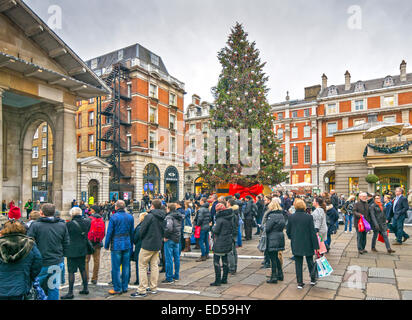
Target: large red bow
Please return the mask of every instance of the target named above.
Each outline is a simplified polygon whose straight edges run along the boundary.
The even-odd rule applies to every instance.
[[[257,184],[251,187],[247,188],[240,185],[234,184],[230,184],[229,187],[229,194],[233,196],[237,193],[241,194],[240,195],[240,198],[244,198],[248,195],[252,196],[255,201],[257,195],[262,193],[264,188],[262,185]]]

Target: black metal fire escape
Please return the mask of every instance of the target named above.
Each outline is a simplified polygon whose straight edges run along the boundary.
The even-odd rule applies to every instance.
[[[121,178],[128,178],[122,173],[120,164],[121,158],[121,154],[131,153],[125,145],[127,146],[127,141],[121,137],[125,137],[125,130],[122,131],[121,127],[129,127],[132,125],[127,121],[122,121],[121,110],[122,106],[121,101],[130,101],[132,97],[128,94],[123,94],[121,87],[121,83],[128,80],[129,69],[120,63],[118,63],[112,66],[112,71],[104,80],[108,86],[112,89],[111,100],[109,104],[102,109],[101,99],[98,100],[97,111],[97,119],[96,123],[97,129],[97,139],[96,156],[104,158],[108,163],[112,165],[111,172],[111,183],[115,184],[119,184]],[[101,142],[105,142],[111,146],[111,153],[108,155],[102,155]],[[102,116],[106,116],[106,119],[111,119],[110,126],[103,126],[102,121]],[[107,129],[102,136],[102,125],[103,129]]]

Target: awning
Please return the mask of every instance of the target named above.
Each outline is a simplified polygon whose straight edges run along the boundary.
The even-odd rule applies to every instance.
[[[402,130],[402,135],[412,135],[412,127],[410,124],[409,126],[405,126]]]
[[[393,123],[395,124],[381,124],[373,127],[367,130],[364,134],[363,139],[369,139],[385,137],[389,137],[401,134],[402,130],[405,125],[406,124],[397,123]]]

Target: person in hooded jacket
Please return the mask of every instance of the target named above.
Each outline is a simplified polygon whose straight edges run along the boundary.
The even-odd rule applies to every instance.
[[[13,205],[10,209],[8,215],[9,219],[11,219],[20,220],[21,218],[22,217],[20,208]]]
[[[325,245],[327,249],[327,252],[329,252],[331,244],[331,240],[332,234],[334,234],[336,230],[336,223],[339,219],[339,213],[331,202],[331,200],[328,200],[326,204],[326,211],[327,233],[327,238],[325,242]]]
[[[42,269],[42,258],[34,240],[26,235],[26,229],[19,221],[11,220],[4,224],[3,228],[0,232],[0,300],[23,300],[30,290],[35,279]]]
[[[181,229],[183,218],[181,213],[177,211],[176,204],[174,203],[169,203],[167,209],[168,213],[165,218],[164,235],[164,242],[166,278],[162,283],[169,284],[179,281],[180,257],[180,251]],[[173,264],[174,266],[174,274],[173,271]]]
[[[228,254],[232,249],[233,225],[233,209],[226,209],[225,203],[220,203],[216,205],[216,222],[212,230],[213,235],[214,239],[213,249],[214,257],[215,281],[209,285],[214,286],[219,286],[222,284],[227,284],[227,280],[229,271],[228,262]],[[222,260],[222,267],[220,264],[220,260]],[[221,270],[221,269],[223,269],[223,276]]]
[[[200,201],[201,208],[198,211],[196,222],[196,226],[200,226],[200,238],[199,242],[201,251],[201,257],[195,261],[199,262],[206,261],[209,255],[209,238],[210,224],[212,221],[211,214],[209,210],[209,206],[207,198],[202,198]]]
[[[141,248],[138,262],[139,266],[139,285],[137,291],[130,296],[133,298],[142,298],[147,296],[147,288],[149,288],[149,292],[153,294],[157,293],[158,280],[159,274],[159,265],[158,267],[159,252],[162,246],[162,241],[164,234],[164,220],[167,213],[162,209],[162,202],[158,199],[153,199],[150,212],[145,217],[140,228],[139,237],[141,240]],[[150,265],[150,284],[149,282],[147,273],[148,265]]]
[[[284,277],[283,276],[282,264],[279,258],[279,252],[285,250],[285,240],[283,231],[285,228],[286,223],[284,218],[282,209],[280,205],[277,201],[272,201],[268,206],[268,211],[264,229],[266,233],[267,241],[266,253],[270,260],[271,264],[271,276],[267,283],[277,283],[277,281],[283,281]]]
[[[237,267],[238,257],[236,247],[236,242],[238,237],[239,229],[239,222],[240,216],[239,207],[236,203],[236,200],[232,199],[229,199],[227,203],[229,209],[232,209],[233,213],[233,228],[232,237],[233,235],[232,244],[232,249],[228,255],[228,259],[229,271],[232,275],[235,275],[237,271]]]

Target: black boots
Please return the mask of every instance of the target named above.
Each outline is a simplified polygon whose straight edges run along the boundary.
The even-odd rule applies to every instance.
[[[222,284],[221,271],[220,266],[216,266],[216,265],[214,266],[215,272],[215,282],[211,283],[210,286],[220,286]],[[227,282],[227,279],[226,280]]]

